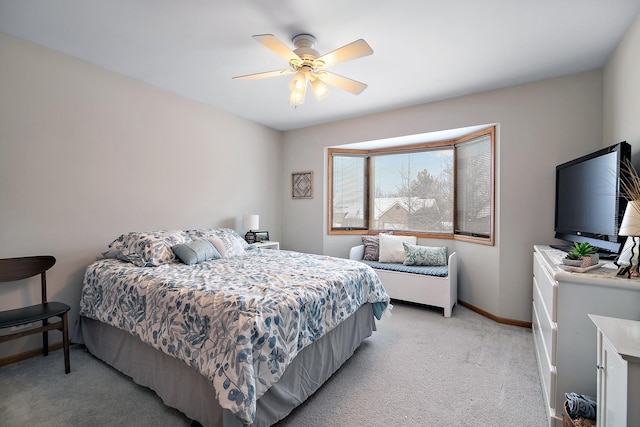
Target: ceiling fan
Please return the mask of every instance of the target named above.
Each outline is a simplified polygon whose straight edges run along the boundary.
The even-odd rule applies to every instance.
[[[290,84],[290,91],[289,104],[298,105],[304,102],[307,84],[309,83],[316,98],[320,100],[328,95],[328,84],[357,95],[366,89],[366,84],[326,71],[325,68],[350,60],[370,55],[374,52],[363,38],[353,42],[321,56],[315,49],[316,38],[309,34],[299,34],[292,39],[295,49],[291,49],[272,34],[253,35],[253,38],[283,58],[288,61],[289,68],[279,70],[233,77],[233,79],[244,80],[250,80],[295,74]]]

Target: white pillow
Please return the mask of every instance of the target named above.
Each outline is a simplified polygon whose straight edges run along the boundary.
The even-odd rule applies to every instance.
[[[246,252],[241,243],[238,239],[232,236],[221,236],[217,237],[210,237],[209,239],[220,254],[222,258],[230,258],[238,256],[244,255]]]
[[[380,233],[379,236],[379,262],[388,263],[404,263],[405,259],[405,252],[403,242],[415,245],[417,242],[416,236],[400,236],[384,234]]]

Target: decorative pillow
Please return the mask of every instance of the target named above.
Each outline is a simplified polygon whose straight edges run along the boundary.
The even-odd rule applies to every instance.
[[[206,239],[198,239],[185,243],[172,246],[172,250],[175,254],[184,264],[191,265],[206,261],[212,259],[218,259],[222,257],[212,242]]]
[[[362,242],[364,246],[364,251],[363,260],[378,261],[379,257],[379,236],[362,236]]]
[[[118,258],[119,256],[123,256],[123,251],[125,248],[125,239],[126,235],[122,234],[116,239],[108,245],[109,250],[103,253],[104,256],[108,258]]]
[[[379,262],[396,263],[403,263],[405,260],[405,253],[403,243],[404,242],[416,245],[418,239],[414,236],[400,236],[384,234],[380,233],[379,236]]]
[[[132,262],[128,255],[129,254],[128,237],[130,233],[121,235],[108,245],[108,251],[101,253],[105,258],[109,258],[118,259],[127,262]]]
[[[125,259],[137,266],[144,267],[152,267],[171,262],[175,260],[175,256],[171,248],[172,246],[191,241],[191,239],[187,233],[177,230],[159,230],[161,231],[141,232],[131,232],[120,236],[110,244],[108,253],[119,259]],[[120,254],[116,254],[119,250]]]
[[[447,266],[447,247],[431,247],[414,245],[403,242],[403,245],[405,253],[405,258],[404,265],[423,266]]]
[[[112,248],[111,247],[106,251],[102,253],[102,254],[104,258],[115,259],[121,260],[126,262],[130,262],[128,258],[124,255],[120,249]]]
[[[218,251],[222,258],[230,258],[240,256],[246,254],[246,251],[243,246],[238,240],[238,239],[230,235],[225,235],[218,237],[213,237],[209,238],[209,239]]]
[[[202,238],[211,240],[213,238],[218,238],[224,241],[234,241],[242,247],[245,251],[249,246],[242,236],[239,235],[235,230],[228,228],[217,228],[215,229],[204,229],[188,230],[187,234],[194,240]]]

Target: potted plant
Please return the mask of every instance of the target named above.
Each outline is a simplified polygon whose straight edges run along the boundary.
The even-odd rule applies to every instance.
[[[576,242],[567,255],[563,260],[563,264],[572,266],[585,268],[598,263],[599,261],[599,256],[595,247],[586,242]]]

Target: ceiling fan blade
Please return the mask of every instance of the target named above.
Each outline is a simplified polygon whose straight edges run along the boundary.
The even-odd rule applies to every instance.
[[[332,73],[326,71],[315,73],[320,79],[329,84],[356,95],[358,95],[366,89],[368,85],[345,77]]]
[[[291,49],[272,34],[262,34],[260,35],[254,35],[253,38],[289,62],[292,60],[302,61],[300,57]]]
[[[329,67],[337,64],[346,61],[370,55],[374,52],[364,39],[360,39],[358,40],[339,48],[320,57],[315,60],[316,63],[320,61],[324,63],[323,67]]]
[[[266,72],[257,73],[233,77],[232,79],[241,80],[254,80],[279,76],[291,74],[295,71],[291,69],[284,69],[282,70],[278,70]]]

